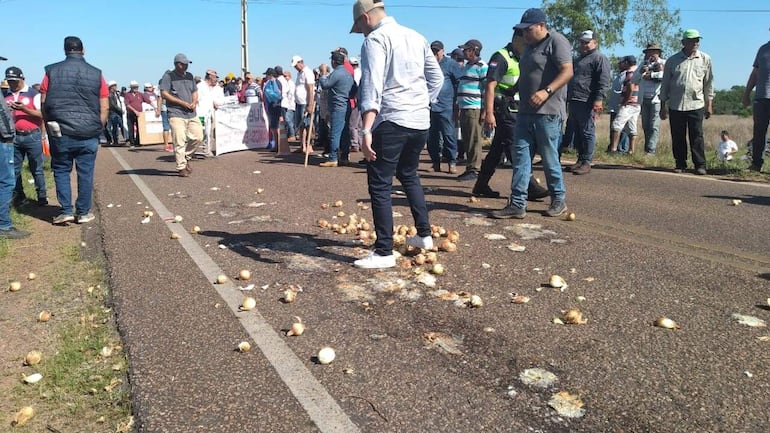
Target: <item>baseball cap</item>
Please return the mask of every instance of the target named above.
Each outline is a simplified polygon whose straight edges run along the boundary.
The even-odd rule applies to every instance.
[[[283,68],[280,66],[276,66],[274,67],[275,73],[278,77],[279,76],[283,75]]]
[[[689,29],[684,31],[683,35],[683,39],[701,39],[702,37],[697,29]]]
[[[595,39],[594,32],[591,30],[586,30],[581,33],[580,40],[584,42],[589,42],[594,39]]]
[[[431,49],[436,51],[444,49],[444,44],[440,41],[438,40],[431,42],[430,47]]]
[[[130,80],[130,87],[138,87],[139,85],[140,84],[136,81],[132,80],[131,82]]]
[[[359,63],[359,59],[356,57],[350,57],[350,60],[349,60],[352,65],[358,65]]]
[[[461,48],[457,48],[453,50],[450,56],[451,57],[456,59],[465,60],[464,54],[462,49]]]
[[[362,33],[362,31],[357,28],[357,23],[359,19],[362,15],[371,11],[376,8],[383,8],[386,6],[382,0],[358,0],[354,3],[353,10],[353,25],[351,28],[350,33]]]
[[[24,76],[22,70],[17,67],[11,67],[7,68],[5,72],[5,79],[9,81],[23,80]]]
[[[185,54],[179,53],[174,57],[174,64],[179,63],[185,64],[189,64],[192,63],[187,57]]]
[[[112,80],[108,82],[108,87],[117,86],[117,82],[113,80]]]
[[[521,18],[520,23],[515,26],[514,25],[514,29],[518,28],[521,29],[526,29],[535,24],[547,22],[547,18],[545,13],[541,9],[537,8],[530,8],[525,11]]]
[[[274,68],[270,67],[271,68],[267,68],[263,75],[270,77],[272,77],[276,75],[276,72]]]
[[[144,84],[144,88],[153,88],[153,85],[151,83],[147,82]]]
[[[300,56],[296,55],[291,58],[291,66],[293,67],[297,65],[298,63],[303,61],[303,60]]]
[[[457,47],[461,49],[466,49],[473,48],[478,50],[482,50],[482,46],[481,42],[475,39],[470,39],[472,40],[469,40],[464,44]]]

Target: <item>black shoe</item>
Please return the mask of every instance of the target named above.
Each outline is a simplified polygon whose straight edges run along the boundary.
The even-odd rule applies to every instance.
[[[478,185],[473,188],[472,193],[473,195],[478,197],[493,198],[500,198],[500,193],[496,191],[491,189],[488,185],[480,186]]]
[[[752,163],[749,167],[749,170],[755,172],[761,172],[761,167],[757,166],[753,164]]]
[[[588,161],[583,161],[580,166],[571,170],[574,175],[585,175],[590,173],[591,169],[591,165]]]
[[[674,173],[680,174],[684,172],[686,170],[683,168],[678,167],[674,169]]]
[[[25,196],[21,195],[16,195],[15,197],[14,195],[12,202],[12,206],[19,208],[29,204],[28,200]]]
[[[526,214],[526,209],[521,208],[517,207],[510,202],[505,208],[498,210],[494,210],[490,212],[490,217],[498,219],[521,219],[525,218]]]
[[[697,169],[696,167],[695,174],[698,175],[706,175],[707,173],[705,167],[698,167]]]
[[[533,179],[529,184],[528,189],[528,200],[537,200],[542,199],[550,195],[549,189],[543,187]]]
[[[37,200],[36,205],[42,207],[46,206],[49,204],[47,198],[42,198]]]
[[[25,238],[30,236],[30,232],[19,230],[14,227],[9,228],[11,229],[0,230],[0,239],[20,239]]]
[[[545,213],[546,216],[553,217],[557,217],[565,213],[567,209],[565,202],[560,200],[556,200],[551,203],[548,209]]]
[[[440,163],[433,163],[432,166],[433,171],[436,172],[441,172],[441,170]]]
[[[475,180],[478,178],[478,174],[474,171],[467,171],[457,177],[458,181],[470,181]]]

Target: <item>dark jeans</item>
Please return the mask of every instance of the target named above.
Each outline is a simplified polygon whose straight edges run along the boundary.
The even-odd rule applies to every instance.
[[[22,178],[22,167],[25,156],[28,161],[30,171],[33,177],[38,200],[42,200],[47,198],[46,187],[46,182],[43,170],[43,166],[44,158],[42,146],[42,138],[40,130],[38,129],[28,135],[16,135],[14,143],[14,171],[16,183],[14,192],[19,199],[25,197]]]
[[[128,134],[128,140],[131,145],[139,145],[138,128],[138,119],[136,115],[131,111],[127,112]]]
[[[49,137],[51,149],[51,165],[55,182],[57,198],[61,206],[61,213],[66,215],[83,215],[90,212],[92,204],[93,180],[96,156],[98,149],[98,138],[88,139],[82,139],[66,136],[60,137]],[[76,169],[77,177],[77,189],[78,193],[75,205],[75,213],[73,214],[72,195],[70,176],[74,163]]]
[[[592,161],[595,147],[595,124],[593,114],[593,102],[569,101],[569,109],[568,126],[571,122],[572,131],[574,134],[573,139],[573,143],[577,153],[577,158],[579,162],[586,162],[590,163]]]
[[[453,117],[453,110],[450,108],[443,111],[431,111],[430,116],[430,128],[428,132],[427,146],[430,157],[433,164],[439,164],[441,161],[441,156],[451,164],[456,164],[458,145],[456,135],[456,126]]]
[[[497,167],[501,161],[504,151],[509,161],[511,160],[511,147],[514,143],[516,123],[516,113],[496,112],[495,117],[496,123],[495,134],[490,147],[486,156],[482,162],[480,172],[476,184],[479,187],[488,186],[489,181],[495,172]]]
[[[383,122],[373,131],[372,146],[377,158],[367,164],[368,189],[371,197],[373,218],[377,239],[374,245],[376,254],[383,256],[392,254],[393,234],[392,195],[392,183],[394,175],[400,182],[406,194],[419,237],[431,236],[427,206],[418,174],[419,157],[427,138],[427,130],[417,130],[402,127],[391,122]]]
[[[684,111],[669,110],[670,125],[672,140],[672,152],[675,160],[676,168],[684,170],[687,166],[687,137],[689,134],[689,139],[692,156],[692,160],[695,168],[705,168],[706,163],[703,130],[703,123],[705,108],[696,110]]]
[[[350,145],[350,138],[349,121],[351,113],[350,105],[348,104],[346,109],[339,109],[330,112],[330,144],[329,161],[335,161],[340,160],[345,161],[349,161]]]
[[[14,143],[10,143],[0,142],[0,230],[7,230],[13,227],[10,215],[10,209],[15,182],[14,173]]]
[[[292,138],[296,136],[294,118],[295,111],[284,108],[282,110],[282,114],[284,118],[284,123],[286,127],[287,131],[287,137]]]
[[[110,133],[112,138],[112,144],[115,145],[119,144],[118,137],[118,132],[119,130],[124,139],[126,136],[125,125],[124,127],[122,115],[117,113],[109,113],[109,120],[108,124],[110,129]],[[108,140],[109,140],[110,136],[107,136]]]
[[[761,168],[763,164],[764,152],[766,145],[766,138],[768,127],[770,120],[770,99],[756,99],[753,103],[753,122],[752,155],[752,165]]]

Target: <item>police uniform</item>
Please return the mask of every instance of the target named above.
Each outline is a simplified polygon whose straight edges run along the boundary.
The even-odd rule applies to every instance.
[[[490,148],[482,163],[480,173],[473,189],[473,195],[499,197],[499,193],[490,189],[488,184],[502,158],[503,151],[510,161],[510,149],[514,141],[516,121],[519,103],[518,84],[520,73],[518,57],[514,52],[513,44],[509,42],[507,46],[495,52],[488,63],[487,81],[495,81],[494,113],[496,121],[495,134]],[[529,198],[543,198],[548,191],[539,186],[535,180],[531,177],[529,188]]]

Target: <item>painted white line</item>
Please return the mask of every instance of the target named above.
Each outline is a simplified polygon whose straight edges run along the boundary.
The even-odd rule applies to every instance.
[[[258,311],[254,310],[247,313],[238,312],[243,296],[232,283],[216,284],[211,285],[226,303],[294,396],[321,432],[356,432],[360,431],[334,399],[261,315]],[[179,242],[210,282],[214,282],[217,275],[224,273],[220,268],[184,228],[182,224],[173,222],[173,215],[143,181],[138,175],[130,174],[131,179],[169,229],[179,234]],[[127,172],[134,170],[115,149],[109,149],[114,157]]]

